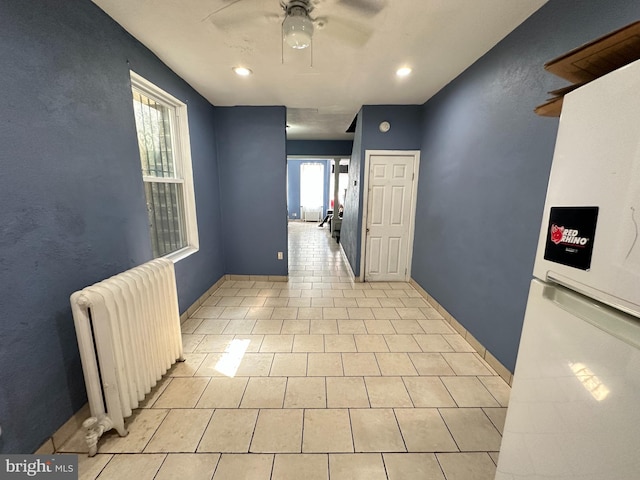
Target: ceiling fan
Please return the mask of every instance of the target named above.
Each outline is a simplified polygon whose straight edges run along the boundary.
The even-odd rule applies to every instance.
[[[280,7],[285,13],[282,23],[282,41],[294,49],[303,49],[309,47],[315,30],[324,30],[324,34],[334,37],[341,41],[357,47],[365,44],[373,32],[372,26],[357,20],[377,15],[386,5],[388,0],[280,0]],[[210,21],[217,27],[224,30],[239,29],[245,24],[253,23],[266,20],[276,21],[282,18],[282,14],[262,11],[256,7],[258,3],[266,3],[260,0],[227,0],[227,4],[208,15],[205,19]],[[310,16],[312,11],[323,11],[331,9],[335,10],[333,14],[314,17]]]

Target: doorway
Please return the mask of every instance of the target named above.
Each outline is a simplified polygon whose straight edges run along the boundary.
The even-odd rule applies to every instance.
[[[363,207],[362,238],[361,281],[372,281],[405,282],[410,280],[413,245],[419,161],[420,151],[366,151],[365,156],[365,181],[363,193]]]

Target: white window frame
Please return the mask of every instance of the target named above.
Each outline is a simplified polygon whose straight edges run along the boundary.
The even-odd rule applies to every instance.
[[[177,174],[181,179],[150,177],[141,176],[143,182],[154,181],[152,182],[183,183],[183,212],[185,224],[186,246],[161,257],[171,259],[174,263],[198,251],[199,247],[199,240],[197,222],[195,196],[188,121],[187,105],[181,101],[164,91],[135,72],[130,70],[131,86],[153,99],[169,107],[173,111],[172,126],[172,140],[175,166]],[[151,236],[151,227],[148,232]]]

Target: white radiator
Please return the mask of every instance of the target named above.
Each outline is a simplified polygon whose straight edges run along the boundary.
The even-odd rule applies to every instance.
[[[84,421],[90,457],[96,454],[98,438],[107,430],[115,428],[122,437],[128,433],[124,425],[124,419],[130,415],[176,360],[183,360],[180,320],[173,262],[165,259],[156,259],[71,294],[71,304],[92,418]]]
[[[309,207],[301,206],[301,217],[303,221],[314,221],[319,222],[322,218],[322,213],[323,207]]]

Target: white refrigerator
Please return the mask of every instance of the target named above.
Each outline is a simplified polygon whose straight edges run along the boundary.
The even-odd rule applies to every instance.
[[[556,144],[535,263],[495,480],[640,480],[640,64],[639,60],[571,92],[565,97]]]

